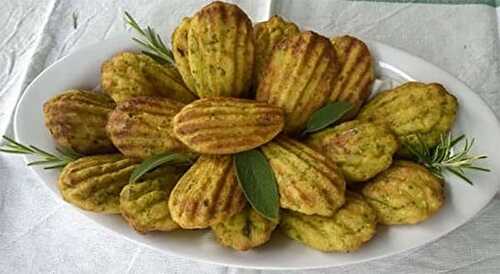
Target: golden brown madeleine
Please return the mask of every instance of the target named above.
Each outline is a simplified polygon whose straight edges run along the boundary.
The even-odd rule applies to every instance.
[[[413,224],[421,222],[425,220],[434,214],[442,207],[444,200],[444,196],[443,181],[432,174],[424,167],[418,164],[407,161],[396,161],[390,168],[383,172],[373,179],[363,188],[362,192],[367,200],[377,213],[380,223],[389,225],[394,224]]]
[[[166,64],[161,64],[145,54],[130,52],[122,52],[109,59],[102,65],[101,72],[101,84],[103,91],[112,97],[117,103],[138,96],[158,96],[170,98],[184,103],[188,103],[196,99],[185,85],[178,71],[174,66]]]
[[[109,115],[115,106],[115,104],[107,95],[94,92],[79,90],[68,90],[62,94],[52,98],[43,105],[45,124],[58,146],[62,148],[74,150],[79,153],[88,155],[90,154],[107,153],[115,151],[114,147],[106,133],[105,128]]]
[[[299,33],[300,31],[297,25],[292,22],[285,21],[284,19],[279,16],[275,15],[268,20],[255,25],[255,39],[256,47],[255,66],[254,71],[255,75],[254,80],[254,85],[256,88],[263,77],[264,72],[274,49],[275,45],[283,40]]]
[[[275,47],[268,65],[257,90],[257,101],[264,101],[284,109],[286,116],[285,133],[296,133],[303,129],[310,115],[324,104],[330,95],[334,80],[338,72],[338,65],[333,47],[328,39],[313,32],[303,32],[280,42]]]
[[[392,158],[399,146],[396,137],[383,125],[377,125],[373,123],[355,120],[343,123],[333,128],[328,128],[322,131],[310,135],[305,143],[320,152],[338,165],[348,182],[363,182],[373,177],[390,166],[392,162]]]
[[[347,252],[354,251],[360,248],[363,244],[372,239],[376,232],[377,217],[375,212],[360,194],[348,192],[346,196],[346,203],[332,217],[325,217],[314,215],[305,215],[300,213],[287,210],[283,211],[280,226],[281,230],[289,237],[306,245],[315,249],[326,252]]]
[[[171,166],[162,166],[147,174],[142,177],[140,182],[126,185],[122,190],[120,194],[120,210],[122,215],[135,230],[141,233],[145,233],[151,231],[171,231],[180,227],[172,220],[168,206],[168,200],[170,193],[177,181],[182,175],[186,168],[173,167]]]
[[[238,97],[245,95],[250,88],[254,62],[254,39],[252,23],[246,14],[236,5],[215,1],[203,8],[193,16],[190,22],[188,37],[188,56],[191,73],[195,83],[196,93],[201,97],[221,96]]]
[[[314,214],[325,216],[331,216],[344,204],[345,182],[340,171],[332,161],[303,144],[284,136],[280,136],[271,142],[261,147],[262,150],[269,162],[276,178],[280,195],[280,206],[309,215]]]
[[[358,119],[386,125],[391,129],[398,138],[401,144],[406,143],[412,145],[418,144],[417,135],[429,147],[435,146],[439,143],[441,135],[446,134],[450,130],[454,123],[458,105],[456,98],[448,92],[442,85],[435,83],[427,84],[416,82],[409,82],[395,88],[379,93],[362,108],[359,114]],[[400,149],[400,154],[407,154],[402,145]]]
[[[185,229],[189,229],[206,228],[221,222],[239,212],[244,208],[246,201],[244,196],[237,182],[231,156],[216,156],[202,155],[196,162],[181,178],[171,193],[169,200],[169,207],[172,219],[181,227]]]
[[[196,89],[195,80],[192,75],[188,57],[188,35],[190,27],[191,18],[185,16],[182,20],[179,26],[175,30],[172,35],[172,52],[175,60],[176,66],[182,77],[186,85],[192,92],[196,94]]]
[[[212,226],[212,230],[220,244],[237,250],[244,251],[264,244],[270,240],[272,232],[273,232],[277,224],[270,221],[260,215],[249,206],[241,212],[236,214],[222,222]]]
[[[59,176],[58,182],[58,186],[64,200],[82,209],[95,212],[106,213],[120,213],[119,203],[120,193],[123,187],[128,184],[130,176],[133,170],[140,162],[139,160],[127,158],[119,154],[109,154],[105,155],[89,156],[80,158],[68,164],[64,168]]]
[[[174,118],[173,124],[175,136],[179,139],[191,149],[199,153],[212,154],[230,154],[252,149],[272,140],[282,129],[284,124],[284,113],[280,108],[261,102],[250,100],[225,97],[212,97],[198,100],[184,107]]]
[[[126,100],[118,104],[115,110],[111,114],[106,129],[114,145],[127,157],[135,157],[143,159],[166,152],[183,152],[188,151],[188,148],[174,137],[172,122],[173,118],[182,108],[184,104],[166,98],[141,96]]]
[[[332,37],[331,41],[335,50],[341,69],[339,75],[334,84],[330,98],[333,101],[345,101],[353,104],[354,109],[347,114],[344,119],[352,118],[357,114],[360,108],[370,95],[372,85],[375,79],[375,75],[373,65],[373,59],[367,46],[360,40],[351,36],[345,35],[344,36]]]

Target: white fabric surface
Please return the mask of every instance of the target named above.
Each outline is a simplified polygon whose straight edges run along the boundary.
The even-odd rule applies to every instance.
[[[270,13],[280,14],[306,28],[310,28],[326,35],[347,33],[380,41],[398,47],[438,65],[466,83],[475,91],[500,115],[500,38],[499,21],[500,9],[485,5],[458,5],[333,1],[261,1],[244,0],[238,1],[254,20],[264,20]],[[135,244],[112,234],[73,211],[58,198],[52,197],[19,157],[0,154],[0,273],[258,273],[267,271],[246,270],[210,265],[170,256]],[[43,69],[65,55],[70,54],[81,46],[97,42],[127,30],[121,16],[124,10],[131,12],[138,21],[151,25],[167,37],[181,17],[190,15],[208,1],[186,0],[99,1],[69,0],[3,0],[0,4],[0,132],[12,136],[11,116],[18,98],[24,89]],[[500,273],[500,197],[498,193],[493,202],[469,223],[437,241],[424,247],[394,256],[357,265],[305,272],[310,273],[430,273],[434,272],[467,273]],[[73,29],[72,12],[78,12],[78,29]]]

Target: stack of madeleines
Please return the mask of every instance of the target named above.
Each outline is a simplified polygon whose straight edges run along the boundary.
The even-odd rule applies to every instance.
[[[265,244],[276,230],[303,244],[322,251],[354,251],[374,237],[377,225],[415,224],[426,220],[442,207],[444,199],[443,182],[420,165],[404,159],[408,154],[401,144],[417,142],[418,135],[428,147],[438,144],[440,136],[451,130],[456,114],[458,101],[439,84],[412,82],[378,93],[368,101],[375,78],[373,60],[368,48],[362,41],[351,36],[337,36],[330,39],[311,31],[302,30],[296,25],[277,16],[254,25],[238,6],[215,1],[180,22],[172,36],[172,51],[176,65],[161,64],[143,53],[120,52],[102,65],[101,92],[71,89],[47,101],[43,108],[47,127],[58,146],[85,155],[67,165],[61,172],[58,183],[61,194],[66,201],[82,209],[100,213],[119,214],[139,233],[184,229],[211,229],[220,244],[239,250],[246,250]],[[258,148],[266,157],[274,173],[279,191],[280,217],[278,222],[266,219],[250,206],[238,184],[231,154]],[[301,138],[297,137],[312,114],[327,102],[348,101],[353,107],[340,124]],[[143,161],[153,156],[169,152],[184,153],[196,160],[192,166],[162,166],[146,174],[137,183],[129,184],[130,173]]]

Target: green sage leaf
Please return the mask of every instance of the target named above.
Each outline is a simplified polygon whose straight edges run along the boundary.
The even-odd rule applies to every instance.
[[[134,169],[129,179],[129,183],[134,183],[145,174],[150,171],[161,165],[165,164],[178,165],[188,165],[192,164],[194,159],[193,155],[188,154],[170,153],[164,153],[152,157],[143,161],[143,162]]]
[[[273,172],[267,160],[261,151],[257,149],[254,149],[233,155],[235,169],[238,182],[247,200],[256,211],[264,217],[274,222],[278,222],[279,212],[279,195],[276,180]]]
[[[328,102],[327,104],[312,114],[306,125],[306,127],[300,136],[304,136],[310,133],[316,132],[321,130],[333,124],[343,117],[347,113],[353,108],[353,104],[346,102]]]

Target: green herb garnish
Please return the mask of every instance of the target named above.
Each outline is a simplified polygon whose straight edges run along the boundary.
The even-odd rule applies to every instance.
[[[311,133],[319,131],[333,124],[343,117],[347,113],[353,108],[353,104],[346,102],[328,102],[327,104],[318,110],[313,113],[308,121],[304,130],[301,134],[301,138]]]
[[[152,157],[144,161],[138,166],[134,169],[129,179],[129,183],[134,183],[145,174],[159,166],[166,164],[175,165],[191,165],[193,162],[194,156],[189,154],[171,153],[164,153]]]
[[[264,217],[274,222],[278,222],[279,212],[279,198],[277,184],[272,170],[268,162],[260,150],[254,149],[233,155],[234,163],[238,182],[247,200],[256,211]]]
[[[72,18],[73,26],[74,29],[77,29],[78,25],[78,14],[75,10],[72,14]]]
[[[465,175],[466,170],[477,170],[487,172],[491,171],[488,169],[474,165],[477,160],[486,159],[487,155],[470,155],[471,149],[474,143],[474,139],[469,140],[463,135],[455,138],[450,134],[446,135],[442,135],[440,142],[437,146],[430,148],[425,144],[419,135],[417,135],[417,144],[411,144],[405,143],[404,145],[416,161],[428,168],[434,175],[440,178],[443,178],[443,172],[447,171],[457,176],[473,186],[473,182]],[[453,152],[454,147],[464,139],[465,143],[461,150],[457,152]]]
[[[61,168],[65,166],[69,163],[81,157],[81,155],[73,151],[56,148],[60,155],[59,156],[45,151],[35,146],[31,145],[24,145],[6,136],[2,136],[6,143],[0,146],[0,152],[15,154],[22,154],[35,155],[41,159],[39,160],[28,163],[28,166],[40,165],[44,166],[44,169],[50,169]]]
[[[145,54],[151,57],[158,62],[164,64],[175,64],[175,62],[171,50],[166,47],[159,34],[156,33],[152,27],[148,26],[145,28],[140,27],[136,20],[127,12],[125,12],[125,19],[126,23],[138,33],[143,38],[139,39],[134,37],[133,40],[145,48],[147,50],[141,51]]]

